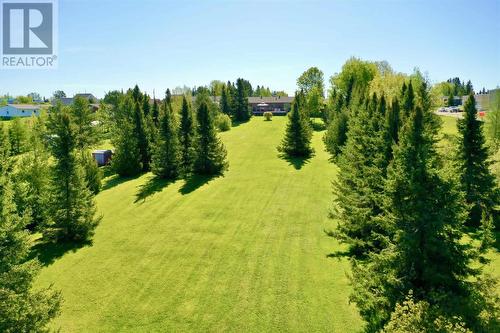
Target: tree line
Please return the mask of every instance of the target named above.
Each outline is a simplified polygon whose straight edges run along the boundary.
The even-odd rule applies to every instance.
[[[41,267],[38,259],[30,259],[31,233],[40,233],[42,237],[41,242],[74,245],[90,242],[95,230],[101,219],[96,212],[94,196],[100,189],[100,173],[89,151],[98,138],[98,133],[91,123],[93,116],[87,100],[77,98],[71,107],[58,104],[50,110],[48,117],[44,115],[30,119],[28,131],[18,120],[13,123],[8,136],[2,125],[0,129],[0,212],[0,318],[0,331],[5,332],[32,331],[45,331],[47,323],[59,313],[62,299],[60,293],[51,287],[39,290],[33,289],[33,281]],[[20,150],[19,136],[12,140],[12,131],[24,134],[26,142]]]
[[[370,83],[377,75],[377,67],[372,63],[352,58],[344,67],[342,72],[333,77],[327,112],[328,131],[325,136],[325,145],[341,171],[334,183],[334,201],[331,215],[338,223],[337,229],[329,233],[347,246],[352,269],[351,278],[353,289],[350,299],[357,305],[361,315],[365,319],[367,331],[402,332],[418,331],[433,332],[491,332],[498,329],[499,300],[495,293],[495,281],[481,271],[488,261],[485,255],[493,242],[493,230],[498,217],[497,208],[499,196],[498,187],[489,167],[491,163],[481,122],[477,117],[474,95],[470,94],[464,106],[464,118],[458,121],[458,134],[450,152],[444,153],[439,150],[440,119],[433,113],[429,86],[425,78],[418,74],[405,79],[397,93],[388,101],[383,91],[378,94],[370,91]],[[471,230],[477,239],[469,239]]]
[[[193,174],[213,175],[222,173],[227,169],[226,152],[224,147],[217,135],[216,118],[219,112],[217,107],[208,94],[198,94],[193,107],[187,97],[182,95],[182,105],[180,114],[172,108],[172,95],[168,89],[165,94],[165,98],[160,103],[155,99],[150,104],[150,97],[144,93],[137,86],[127,92],[115,94],[113,99],[108,96],[109,104],[106,113],[110,124],[111,140],[115,148],[115,152],[111,165],[114,171],[121,176],[134,176],[144,172],[151,171],[160,178],[174,180],[180,177],[188,177]]]

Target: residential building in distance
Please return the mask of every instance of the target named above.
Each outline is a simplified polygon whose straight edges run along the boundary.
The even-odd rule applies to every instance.
[[[93,94],[87,93],[79,93],[77,94],[76,94],[72,97],[67,97],[61,98],[57,100],[53,100],[52,103],[54,106],[59,100],[63,105],[67,106],[72,105],[75,99],[75,98],[80,97],[84,98],[88,100],[93,111],[96,111],[99,107],[99,99],[94,96]]]
[[[21,117],[29,117],[33,115],[39,115],[43,106],[39,104],[7,104],[6,106],[0,107],[0,117],[4,118]]]

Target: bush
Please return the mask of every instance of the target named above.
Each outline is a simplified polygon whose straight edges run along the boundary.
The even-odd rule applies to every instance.
[[[219,131],[223,132],[226,131],[230,130],[232,123],[230,118],[228,115],[220,113],[220,114],[217,115],[216,120],[216,125]]]
[[[263,113],[263,115],[266,121],[270,121],[272,120],[272,116],[273,116],[272,112],[268,111],[267,111]]]
[[[312,118],[311,121],[311,125],[314,131],[322,131],[326,129],[326,126],[324,122],[321,118]]]

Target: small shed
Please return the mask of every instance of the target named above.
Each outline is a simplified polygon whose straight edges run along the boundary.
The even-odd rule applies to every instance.
[[[112,150],[94,150],[92,153],[92,155],[95,161],[97,162],[98,166],[102,166],[107,165],[110,163],[112,156]]]

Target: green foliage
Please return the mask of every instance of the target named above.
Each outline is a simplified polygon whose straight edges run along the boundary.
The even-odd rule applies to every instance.
[[[181,147],[179,141],[178,125],[176,117],[170,105],[167,101],[167,97],[160,117],[159,140],[153,158],[153,164],[152,169],[154,174],[161,178],[168,179],[175,179],[180,175],[181,157]]]
[[[470,242],[465,242],[463,224],[467,214],[463,204],[464,197],[458,186],[457,178],[454,173],[446,174],[441,172],[439,158],[435,148],[436,144],[435,128],[427,104],[421,102],[411,111],[399,137],[399,144],[395,146],[393,162],[389,166],[386,186],[383,192],[383,213],[379,219],[395,231],[390,234],[388,246],[378,253],[371,252],[365,261],[354,261],[352,278],[354,291],[350,299],[355,302],[368,325],[368,331],[379,331],[390,319],[390,315],[396,305],[404,302],[404,297],[412,291],[417,302],[426,301],[442,311],[446,318],[461,317],[466,325],[475,331],[483,332],[495,322],[493,318],[484,318],[483,311],[496,311],[481,290],[481,281],[476,279],[481,271],[475,264],[479,258],[479,253]],[[402,321],[389,324],[389,328],[397,329],[415,320],[420,322],[417,312],[416,318],[406,318],[399,317]],[[454,320],[442,322],[445,327],[453,327]]]
[[[263,116],[266,121],[271,121],[273,116],[272,112],[268,111],[267,111],[263,113]]]
[[[230,116],[233,114],[233,110],[231,109],[230,96],[230,92],[228,92],[228,88],[224,85],[222,88],[220,103],[221,112],[226,115]]]
[[[70,113],[72,122],[75,127],[75,131],[76,149],[80,151],[87,149],[97,144],[99,140],[98,133],[95,126],[92,126],[92,121],[96,120],[95,115],[92,111],[89,104],[88,100],[82,97],[77,97],[74,101],[70,108]]]
[[[18,155],[24,153],[27,149],[26,145],[27,135],[26,125],[22,122],[20,118],[14,118],[12,121],[8,130],[10,146],[10,152],[12,156]]]
[[[483,210],[490,214],[494,206],[498,204],[498,191],[495,183],[495,179],[489,168],[491,164],[482,128],[483,123],[477,119],[477,114],[474,97],[471,93],[464,105],[464,118],[458,121],[458,128],[459,136],[458,141],[457,164],[457,169],[461,177],[461,183],[466,195],[466,201],[471,207],[469,213],[468,223],[475,226],[479,226]]]
[[[349,117],[346,109],[341,110],[343,111],[333,113],[329,124],[326,132],[323,139],[324,141],[326,150],[331,154],[334,160],[339,156],[347,140],[348,124]]]
[[[308,93],[306,95],[306,111],[310,117],[323,117],[323,103],[324,105],[322,92],[318,86],[314,86],[314,87],[310,89]]]
[[[324,85],[323,72],[316,67],[312,67],[307,70],[301,74],[301,75],[297,80],[297,85],[299,89],[303,91],[307,95],[315,88],[318,95],[323,96],[324,94]]]
[[[237,81],[237,86],[236,95],[234,101],[234,116],[236,121],[245,121],[249,120],[251,115],[250,110],[248,104],[248,96],[247,91],[245,88],[245,83],[243,79],[239,78]]]
[[[396,305],[395,311],[391,314],[391,318],[382,331],[384,333],[413,333],[417,332],[426,333],[472,333],[465,325],[460,317],[455,317],[449,318],[445,315],[443,315],[441,310],[437,306],[429,304],[426,300],[415,302],[411,293],[402,303]]]
[[[226,158],[227,153],[224,146],[218,137],[216,132],[213,114],[209,110],[207,104],[202,102],[197,111],[198,128],[197,135],[197,142],[196,146],[197,152],[197,156],[194,167],[196,173],[204,175],[215,175],[223,173],[227,169],[228,165]]]
[[[181,111],[181,118],[179,134],[179,142],[181,146],[181,174],[184,176],[191,174],[196,158],[196,126],[194,117],[191,106],[188,103],[185,96],[183,96],[183,101]]]
[[[20,160],[17,170],[14,184],[15,188],[15,198],[17,209],[24,214],[29,214],[31,218],[30,229],[40,230],[50,222],[50,177],[49,154],[46,146],[47,132],[45,122],[45,117],[42,115],[37,118],[32,119],[33,124],[29,136],[28,142],[30,147],[30,151],[23,155]]]
[[[288,115],[288,121],[284,138],[278,147],[278,151],[290,157],[308,157],[312,155],[314,151],[311,145],[312,130],[309,119],[305,113],[303,103],[304,97],[302,93],[297,93],[295,97],[292,109]]]
[[[48,332],[47,326],[51,319],[58,315],[62,296],[51,288],[33,290],[33,283],[40,269],[37,259],[28,260],[30,245],[29,233],[24,229],[30,222],[28,215],[19,216],[13,200],[12,184],[5,174],[0,174],[0,331],[9,333],[24,332]],[[2,164],[7,162],[0,160]]]
[[[92,194],[96,195],[100,192],[102,184],[102,173],[98,166],[96,162],[89,151],[83,151],[79,157],[80,161],[79,162],[82,166],[84,171],[85,181],[88,187]]]
[[[134,176],[138,174],[142,171],[142,163],[138,140],[135,134],[134,117],[134,106],[132,98],[129,96],[120,97],[119,105],[114,110],[115,115],[113,121],[113,133],[112,142],[116,150],[111,163],[114,170],[121,176]]]
[[[96,227],[100,223],[100,218],[96,218],[96,209],[93,196],[85,180],[85,173],[76,155],[75,150],[77,143],[77,138],[75,126],[72,122],[68,110],[59,104],[54,112],[50,114],[48,127],[52,135],[50,146],[55,162],[53,173],[52,192],[52,222],[44,231],[44,236],[48,238],[54,238],[58,240],[82,242],[89,241],[93,235]]]
[[[337,163],[340,169],[339,177],[334,183],[335,195],[332,217],[339,222],[335,234],[339,240],[348,244],[350,253],[357,257],[365,257],[371,252],[378,252],[388,246],[390,233],[390,224],[382,219],[385,172],[388,162],[385,155],[384,135],[385,131],[383,124],[384,117],[379,106],[378,100],[375,95],[369,102],[364,102],[354,108],[348,123],[347,140],[344,147],[339,148],[338,144],[329,146],[337,154],[341,148],[342,153],[337,156]],[[340,141],[341,135],[336,136],[332,140]],[[337,131],[341,134],[344,129],[339,125],[342,130]]]
[[[151,156],[150,137],[148,134],[148,127],[142,109],[142,105],[139,101],[134,103],[134,134],[136,137],[140,156],[140,160],[142,167],[142,171],[148,171],[150,168]],[[164,105],[164,109],[168,104],[166,99]]]
[[[500,90],[496,90],[490,93],[489,110],[487,114],[486,128],[487,138],[489,139],[494,150],[498,150],[500,146]]]
[[[219,115],[218,113],[215,120],[217,129],[222,132],[230,130],[232,125],[231,120],[231,119],[228,115],[220,113]]]
[[[345,105],[350,105],[355,93],[359,96],[366,96],[370,83],[374,78],[377,73],[377,67],[375,63],[361,60],[353,57],[346,61],[342,68],[341,72],[335,75],[330,78],[332,89],[336,89],[339,93],[345,97]]]

